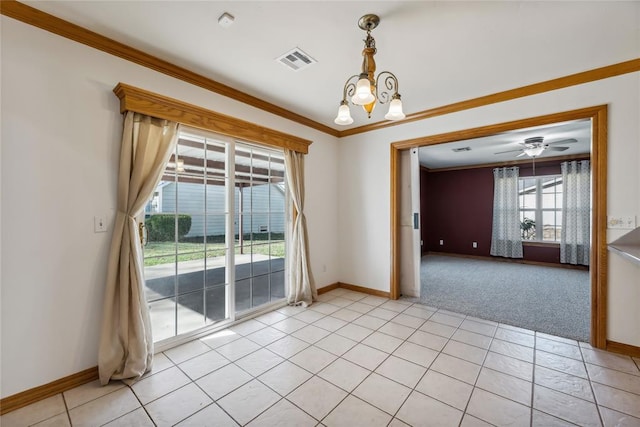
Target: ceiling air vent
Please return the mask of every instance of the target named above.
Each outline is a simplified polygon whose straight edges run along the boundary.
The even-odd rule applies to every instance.
[[[295,71],[299,71],[317,62],[317,61],[300,49],[297,47],[277,58],[276,60],[291,69]]]
[[[471,148],[469,147],[463,147],[459,148],[455,148],[451,150],[454,152],[460,152],[471,151]]]

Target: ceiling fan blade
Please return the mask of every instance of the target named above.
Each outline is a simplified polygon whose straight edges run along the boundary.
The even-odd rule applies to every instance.
[[[526,155],[525,151],[524,153],[523,151],[522,153],[516,156],[517,157],[521,157]]]
[[[560,144],[572,143],[576,143],[577,141],[577,140],[573,138],[569,138],[569,139],[560,140],[547,143],[547,145]]]
[[[522,151],[522,149],[517,149],[515,150],[511,150],[499,152],[493,153],[496,154],[501,154],[513,152]]]
[[[570,148],[568,147],[555,147],[551,146],[553,147],[547,147],[546,150],[553,151],[564,151]]]

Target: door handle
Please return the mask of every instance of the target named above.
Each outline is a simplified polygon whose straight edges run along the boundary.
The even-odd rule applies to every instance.
[[[141,245],[142,246],[146,246],[148,241],[148,231],[146,226],[144,222],[140,222],[138,225],[139,237]]]

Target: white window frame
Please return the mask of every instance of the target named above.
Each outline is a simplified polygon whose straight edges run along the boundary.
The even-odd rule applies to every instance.
[[[519,177],[519,181],[530,180],[534,179],[536,183],[535,195],[536,195],[536,208],[523,208],[522,204],[519,199],[519,208],[520,212],[526,211],[529,212],[534,211],[535,231],[535,239],[523,239],[522,242],[531,242],[555,244],[560,244],[560,235],[554,240],[544,240],[543,235],[543,226],[542,222],[543,212],[554,212],[562,214],[562,206],[558,206],[554,208],[546,208],[542,206],[543,197],[543,180],[551,178],[558,179],[558,178],[562,179],[562,174],[550,174],[552,175],[534,176],[523,176]],[[520,193],[519,197],[523,195]]]

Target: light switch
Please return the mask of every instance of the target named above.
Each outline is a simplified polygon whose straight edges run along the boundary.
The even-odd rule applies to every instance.
[[[97,233],[106,232],[107,230],[106,218],[103,216],[94,216],[94,232]]]
[[[607,216],[607,228],[612,229],[634,229],[636,226],[636,220],[635,216]]]

